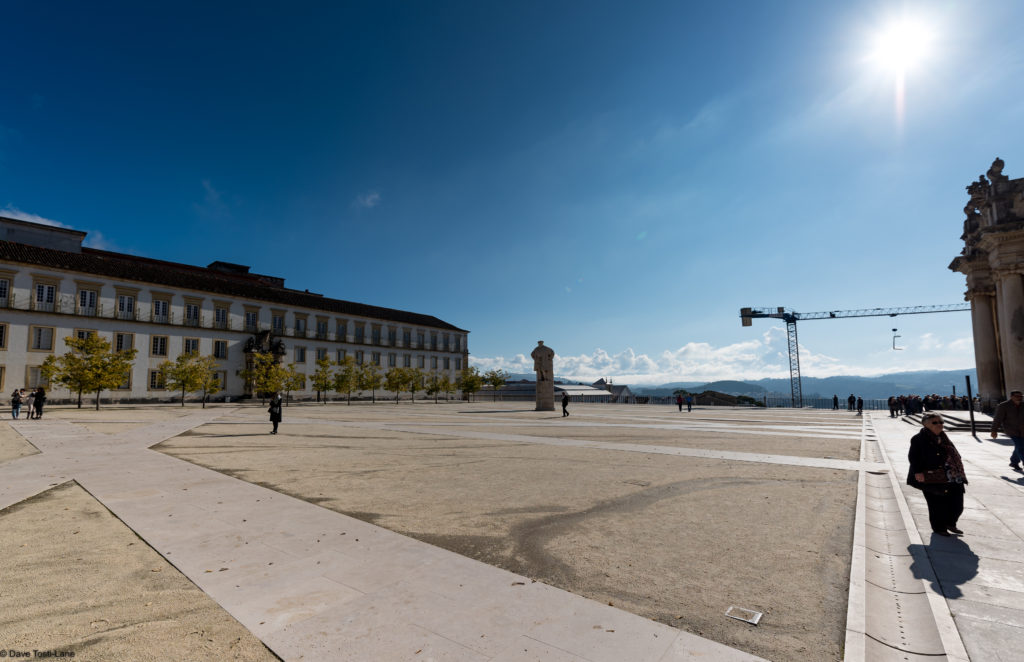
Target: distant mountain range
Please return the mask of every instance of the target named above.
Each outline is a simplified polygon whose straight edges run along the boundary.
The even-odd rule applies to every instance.
[[[922,371],[895,373],[875,377],[841,376],[822,378],[802,377],[802,391],[805,398],[830,398],[834,395],[844,398],[851,394],[870,399],[887,397],[900,394],[931,394],[950,395],[954,388],[958,395],[966,394],[965,376],[971,376],[972,389],[976,389],[977,380],[974,368],[962,370],[946,371]],[[643,386],[631,387],[634,392],[641,395],[671,395],[674,390],[682,388],[694,392],[712,390],[733,395],[748,395],[754,397],[776,394],[789,397],[790,393],[790,379],[768,379],[748,381],[677,382],[655,386]]]
[[[906,394],[931,394],[950,395],[954,387],[958,395],[966,394],[965,376],[971,376],[972,389],[976,389],[977,381],[975,369],[944,371],[920,371],[893,373],[875,377],[841,376],[822,378],[802,377],[802,389],[804,398],[830,398],[836,394],[843,400],[850,394],[869,399],[887,398],[891,395]],[[775,394],[786,397],[790,397],[790,382],[788,378],[776,379],[769,378],[749,381],[723,380],[710,382],[688,381],[673,382],[654,386],[629,386],[636,395],[669,396],[675,389],[684,389],[696,393],[711,390],[732,395],[745,395],[756,397]],[[515,373],[510,375],[509,381],[527,380],[532,381],[536,378],[533,373]],[[592,383],[555,376],[556,380],[565,383]]]

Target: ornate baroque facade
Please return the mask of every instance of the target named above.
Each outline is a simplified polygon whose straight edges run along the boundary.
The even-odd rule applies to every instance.
[[[966,216],[962,238],[966,243],[962,253],[948,267],[967,276],[966,299],[971,302],[979,397],[988,406],[1005,398],[1010,390],[1024,388],[1024,178],[1011,180],[1002,173],[1004,162],[998,157],[987,172],[966,188],[970,198],[964,209]]]
[[[159,364],[191,350],[217,358],[224,390],[217,397],[241,397],[247,389],[239,373],[245,366],[247,351],[270,342],[284,363],[292,363],[307,377],[305,389],[293,395],[311,397],[310,379],[320,356],[336,361],[352,355],[358,363],[376,363],[384,372],[391,367],[413,367],[446,374],[453,380],[468,361],[467,331],[432,316],[327,298],[321,295],[285,287],[283,278],[250,273],[249,267],[217,261],[204,268],[82,247],[84,232],[0,217],[0,393],[40,385],[39,367],[48,355],[65,353],[64,337],[93,333],[101,334],[117,348],[132,347],[138,350],[131,374],[120,389],[103,394],[117,400],[170,399],[176,395],[164,389],[158,374]],[[66,391],[57,390],[51,397],[66,398]]]

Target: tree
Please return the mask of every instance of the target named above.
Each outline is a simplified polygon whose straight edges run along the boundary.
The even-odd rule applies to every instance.
[[[426,382],[426,387],[425,389],[428,396],[431,395],[435,397],[435,405],[438,401],[438,395],[443,389],[443,377],[435,372],[433,372],[428,375]]]
[[[326,392],[330,390],[334,383],[334,376],[331,371],[331,367],[335,364],[329,358],[326,357],[316,360],[316,369],[311,378],[312,385],[317,393],[317,400],[319,403],[323,391],[324,397],[323,401],[326,402]]]
[[[366,363],[361,368],[360,372],[359,387],[364,390],[371,390],[371,401],[375,404],[375,391],[382,387],[383,378],[379,366],[372,363]]]
[[[411,395],[411,403],[414,403],[415,399],[415,392],[421,388],[422,388],[424,381],[424,374],[422,370],[418,368],[407,368],[408,380],[406,385]]]
[[[447,374],[443,374],[440,385],[443,393],[446,395],[446,400],[452,399],[451,398],[452,393],[456,390],[457,386],[456,382],[451,379]]]
[[[340,370],[334,374],[334,390],[340,393],[347,393],[348,404],[351,405],[351,392],[359,388],[359,380],[360,370],[352,356],[346,356],[342,361],[338,363]]]
[[[201,390],[204,366],[198,362],[200,356],[196,353],[180,354],[174,361],[164,361],[158,367],[168,390],[181,390],[181,406],[184,407],[186,392]]]
[[[490,385],[494,391],[493,395],[493,399],[496,400],[498,391],[506,382],[509,376],[510,376],[508,372],[500,369],[492,369],[483,375],[484,381]]]
[[[384,375],[384,389],[395,392],[395,403],[398,404],[401,391],[405,390],[409,377],[406,369],[399,367],[391,367]]]
[[[218,375],[218,370],[219,366],[215,357],[211,355],[205,357],[201,357],[197,359],[200,377],[199,388],[202,392],[202,405],[204,409],[209,395],[215,394],[221,390],[224,385],[220,383],[220,379]]]
[[[458,379],[457,387],[465,394],[472,396],[480,389],[483,383],[483,377],[477,368],[469,366],[462,370]]]
[[[278,362],[275,356],[269,352],[255,352],[253,356],[252,366],[241,371],[240,374],[253,390],[253,394],[258,394],[264,404],[266,393],[274,393],[282,391],[289,371]]]
[[[119,351],[111,351],[111,343],[95,334],[89,334],[86,338],[67,337],[63,340],[70,350],[59,357],[51,354],[45,360],[40,369],[41,375],[49,382],[63,385],[71,391],[78,393],[78,407],[82,408],[82,393],[96,393],[96,410],[100,406],[100,395],[103,390],[115,389],[127,380],[137,350],[133,349]]]
[[[286,394],[285,405],[290,407],[290,394],[292,390],[301,390],[305,388],[305,375],[298,372],[294,363],[289,363],[285,371],[285,375],[281,385]]]

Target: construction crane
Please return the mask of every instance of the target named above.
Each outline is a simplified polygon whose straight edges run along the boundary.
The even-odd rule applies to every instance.
[[[799,313],[783,307],[771,308],[741,308],[740,315],[743,326],[751,326],[754,318],[768,318],[781,319],[786,322],[790,365],[790,374],[792,401],[794,407],[803,407],[796,321],[801,320],[811,320],[882,316],[895,317],[899,315],[964,311],[970,311],[970,302],[957,304],[864,309],[860,310],[831,311],[808,313]]]

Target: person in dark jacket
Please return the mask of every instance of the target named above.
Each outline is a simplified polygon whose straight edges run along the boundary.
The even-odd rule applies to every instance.
[[[12,393],[11,397],[12,417],[13,419],[17,419],[19,417],[22,404],[22,400],[20,391],[16,388]]]
[[[1010,458],[1010,466],[1016,471],[1022,471],[1020,463],[1024,456],[1024,394],[1019,390],[1012,390],[1008,400],[999,404],[994,413],[993,420],[990,432],[993,439],[997,438],[1000,428],[1013,441],[1014,449]]]
[[[568,393],[563,392],[563,396],[561,401],[562,409],[562,416],[565,417],[570,416],[567,408],[570,400]]]
[[[833,410],[838,410],[839,408],[839,402],[838,395],[834,393],[833,400]]]
[[[856,400],[856,404],[858,416],[863,414],[863,400],[860,396]]]
[[[46,401],[46,395],[43,387],[37,387],[34,405],[35,409],[35,414],[34,418],[41,419],[43,412],[43,407]]]
[[[907,484],[922,491],[928,506],[929,520],[934,533],[944,536],[964,533],[955,525],[963,511],[963,496],[968,483],[959,453],[943,429],[944,422],[941,414],[929,413],[922,418],[923,429],[911,438],[908,458],[910,463]]]
[[[278,426],[282,419],[282,397],[280,393],[275,393],[274,397],[271,400],[268,410],[273,427],[271,434],[277,434],[278,430]]]

